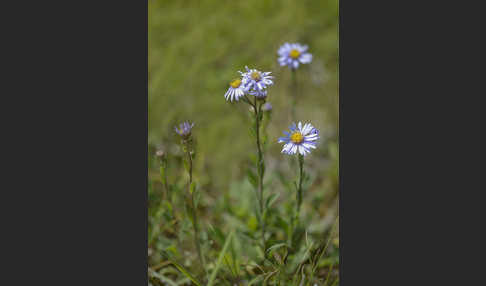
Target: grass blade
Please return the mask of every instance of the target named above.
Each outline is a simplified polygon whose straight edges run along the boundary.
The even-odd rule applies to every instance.
[[[170,262],[183,274],[188,278],[195,284],[198,286],[202,286],[200,282],[188,271],[181,265],[176,262],[171,260]]]
[[[285,243],[278,243],[268,248],[267,251],[269,253],[274,249],[276,249],[284,246],[288,248],[287,244]]]
[[[150,269],[149,270],[149,275],[156,278],[162,282],[166,283],[171,286],[178,286],[175,282],[168,278],[158,273],[157,272]]]
[[[251,286],[263,280],[264,279],[264,275],[261,275],[257,276],[249,282],[248,286]]]
[[[223,261],[224,255],[225,255],[228,248],[232,239],[234,232],[235,231],[231,231],[231,232],[227,237],[222,250],[221,251],[218,258],[216,266],[211,274],[210,278],[208,282],[207,286],[212,286],[216,277],[218,271]]]

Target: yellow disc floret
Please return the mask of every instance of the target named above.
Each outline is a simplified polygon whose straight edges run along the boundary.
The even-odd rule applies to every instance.
[[[291,58],[296,59],[300,56],[300,52],[298,50],[294,49],[292,50],[291,50],[289,54]]]
[[[257,81],[261,80],[261,76],[260,72],[256,71],[255,71],[251,73],[251,76],[253,80]]]
[[[293,143],[298,144],[302,142],[304,138],[302,134],[301,133],[297,131],[298,132],[294,132],[290,137],[290,139]]]
[[[230,82],[230,86],[233,88],[237,88],[239,87],[241,83],[241,79],[236,79]]]

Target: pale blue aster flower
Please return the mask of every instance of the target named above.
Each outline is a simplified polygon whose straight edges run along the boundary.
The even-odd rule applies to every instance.
[[[274,84],[272,80],[273,76],[270,76],[271,72],[262,72],[255,69],[250,69],[246,66],[246,72],[244,73],[240,72],[242,76],[242,82],[245,87],[245,92],[246,92],[257,97],[266,97],[267,94],[266,89],[269,86]]]
[[[309,123],[302,125],[302,123],[298,121],[298,126],[294,122],[289,128],[290,132],[284,131],[285,137],[280,137],[278,140],[279,143],[285,143],[281,152],[290,155],[298,153],[304,156],[308,154],[311,150],[316,148],[316,142],[319,138],[319,131],[315,128]]]
[[[288,66],[292,69],[297,69],[299,66],[299,64],[309,64],[312,60],[312,54],[307,52],[308,46],[306,45],[302,45],[298,43],[294,43],[290,44],[286,43],[279,48],[278,53],[279,56],[278,61],[281,66]]]
[[[244,96],[245,92],[245,87],[242,81],[242,79],[235,79],[229,83],[229,87],[227,91],[224,96],[226,100],[231,101],[232,103],[233,100],[238,101],[240,97]]]
[[[248,91],[249,94],[254,96],[258,98],[266,98],[267,94],[267,90],[257,91],[253,91],[252,90]]]
[[[187,138],[191,135],[191,131],[194,125],[194,123],[184,122],[180,124],[179,123],[179,128],[175,127],[174,128],[177,134],[178,133],[181,137],[185,138]]]

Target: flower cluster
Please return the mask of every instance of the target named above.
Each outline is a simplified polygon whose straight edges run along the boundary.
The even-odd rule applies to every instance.
[[[235,79],[229,83],[229,87],[224,96],[227,101],[237,101],[244,96],[244,102],[248,102],[246,95],[252,95],[257,98],[266,98],[267,94],[267,87],[273,84],[273,77],[270,72],[263,72],[256,69],[251,69],[246,66],[246,72],[240,72],[241,78]],[[316,142],[319,138],[319,131],[309,123],[303,124],[299,121],[297,126],[294,122],[290,127],[290,132],[284,132],[286,136],[278,139],[278,143],[285,143],[281,153],[292,155],[297,153],[304,156],[310,153],[312,149],[316,148]],[[297,69],[300,64],[309,64],[312,60],[312,54],[307,52],[309,46],[296,43],[285,43],[278,49],[278,61],[281,66],[287,66],[292,70]],[[268,112],[273,109],[270,103],[261,104],[262,111]],[[252,107],[250,111],[258,109],[251,102]]]
[[[298,126],[294,122],[289,128],[290,132],[284,131],[285,137],[280,137],[278,141],[280,143],[285,143],[282,152],[290,155],[298,153],[304,156],[308,154],[311,150],[316,148],[316,142],[319,138],[319,131],[309,123],[302,125],[302,123],[298,121]]]
[[[302,45],[298,43],[294,43],[290,44],[286,43],[279,48],[278,53],[279,56],[278,61],[281,66],[287,66],[291,69],[297,69],[299,66],[299,64],[309,64],[312,60],[312,54],[307,52],[308,46],[306,45]]]
[[[224,96],[226,100],[231,101],[237,101],[246,94],[252,95],[258,98],[265,98],[267,95],[267,87],[273,84],[271,72],[263,72],[256,69],[250,69],[245,66],[246,72],[238,72],[241,74],[241,78],[235,79],[229,83],[229,87],[227,91]]]

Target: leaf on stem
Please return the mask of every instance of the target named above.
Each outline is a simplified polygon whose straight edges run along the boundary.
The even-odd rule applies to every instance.
[[[252,186],[255,188],[258,186],[258,182],[256,174],[254,173],[252,169],[249,168],[247,171],[248,179]]]

